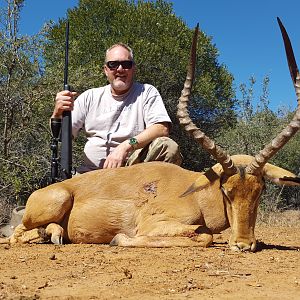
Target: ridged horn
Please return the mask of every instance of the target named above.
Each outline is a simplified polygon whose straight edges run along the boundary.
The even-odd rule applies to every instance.
[[[289,124],[282,130],[280,134],[275,138],[262,150],[255,156],[253,160],[246,168],[246,172],[249,174],[255,174],[259,173],[267,162],[272,157],[292,138],[300,128],[300,76],[298,72],[296,79],[295,87],[297,98],[298,103],[296,112],[293,118]]]
[[[195,125],[192,121],[189,115],[188,108],[188,103],[194,78],[195,72],[196,59],[197,41],[199,30],[199,24],[197,24],[194,33],[191,50],[189,63],[187,69],[187,74],[186,78],[179,102],[177,108],[177,116],[181,125],[183,126],[188,133],[192,135],[195,140],[208,152],[222,165],[223,169],[226,174],[231,175],[237,173],[237,169],[234,165],[229,155],[222,149],[218,146]]]
[[[272,157],[293,137],[300,128],[300,76],[294,55],[291,43],[287,33],[282,23],[278,17],[277,19],[282,35],[283,39],[289,68],[291,77],[293,81],[296,93],[298,105],[294,116],[290,123],[262,150],[255,156],[253,160],[246,168],[246,172],[250,174],[255,174],[259,173],[267,162]]]

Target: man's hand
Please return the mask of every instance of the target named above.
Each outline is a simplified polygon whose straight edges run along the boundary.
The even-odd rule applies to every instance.
[[[124,163],[131,149],[131,147],[129,144],[128,140],[127,140],[123,142],[114,149],[113,152],[108,155],[104,163],[103,167],[104,169],[109,168],[117,168],[125,165],[124,164]]]
[[[65,90],[58,93],[57,93],[55,101],[55,107],[52,116],[52,118],[60,118],[62,115],[64,110],[65,111],[72,111],[73,109],[75,97],[77,94],[77,92],[73,92]]]
[[[169,124],[165,122],[157,123],[152,125],[134,137],[138,140],[138,149],[143,148],[157,137],[168,136],[169,134]],[[132,148],[127,139],[113,150],[113,152],[108,155],[104,163],[103,168],[115,168],[123,166],[125,161],[128,156],[129,152],[131,152]]]

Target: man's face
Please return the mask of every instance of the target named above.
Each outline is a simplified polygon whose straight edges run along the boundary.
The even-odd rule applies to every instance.
[[[132,68],[128,68],[125,62],[125,66],[121,64],[116,68],[110,68],[105,63],[104,71],[111,86],[111,91],[113,95],[121,95],[127,92],[133,84],[133,80],[135,71],[135,66],[133,63]],[[129,51],[125,48],[121,46],[116,46],[109,51],[106,56],[106,62],[113,62],[113,64],[119,65],[114,62],[132,61]]]

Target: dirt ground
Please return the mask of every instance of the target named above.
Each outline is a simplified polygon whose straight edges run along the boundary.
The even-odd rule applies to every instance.
[[[65,245],[61,246],[44,244],[14,246],[0,245],[0,299],[252,299],[300,299],[300,221],[298,225],[256,225],[256,236],[259,241],[258,251],[254,253],[236,253],[228,249],[227,241],[230,231],[228,230],[219,235],[214,236],[215,243],[207,249],[193,247],[187,248],[128,248],[110,247],[106,245]]]

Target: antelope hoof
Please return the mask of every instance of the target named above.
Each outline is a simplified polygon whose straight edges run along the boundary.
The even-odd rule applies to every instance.
[[[240,242],[238,243],[237,243],[231,246],[230,247],[231,250],[238,252],[238,251],[243,252],[254,252],[256,248],[256,244],[255,243],[249,244],[244,243]]]
[[[63,237],[60,235],[52,235],[51,238],[51,242],[54,244],[59,245],[63,245]]]
[[[46,234],[49,236],[51,236],[51,241],[53,244],[62,245],[63,243],[63,238],[64,232],[63,228],[59,225],[55,223],[51,223],[47,226],[46,230]]]
[[[127,236],[124,234],[120,233],[116,235],[112,240],[109,245],[112,246],[120,246],[123,244],[121,243],[127,240]]]

